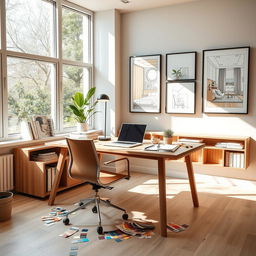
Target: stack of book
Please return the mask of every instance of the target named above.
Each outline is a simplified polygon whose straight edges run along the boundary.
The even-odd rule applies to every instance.
[[[73,132],[69,134],[70,138],[77,139],[90,139],[94,140],[98,138],[98,136],[102,134],[102,131],[100,130],[88,130],[90,131],[82,132]]]
[[[228,148],[232,149],[230,148],[237,149],[243,149],[243,145],[241,143],[229,142],[220,142],[216,144],[215,147],[222,148]]]
[[[58,156],[56,152],[47,152],[43,153],[39,153],[34,155],[32,155],[31,160],[34,161],[49,161],[56,160],[56,161],[58,160]]]
[[[51,166],[47,166],[46,169],[46,191],[49,192],[50,192],[53,185],[56,174],[56,166],[52,167]]]
[[[226,166],[230,167],[239,168],[244,168],[244,153],[236,152],[226,152]]]

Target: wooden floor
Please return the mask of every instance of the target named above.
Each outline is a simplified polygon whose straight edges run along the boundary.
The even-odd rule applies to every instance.
[[[152,175],[133,173],[131,180],[119,182],[112,191],[101,191],[101,196],[110,197],[114,203],[127,208],[131,217],[152,220],[156,225],[156,234],[150,239],[142,239],[134,238],[117,243],[113,240],[98,240],[96,231],[97,223],[97,217],[91,212],[90,207],[71,216],[72,225],[89,229],[88,237],[90,242],[79,245],[78,255],[89,255],[134,256],[145,255],[152,256],[156,255],[203,256],[256,256],[256,185],[252,182],[205,176],[197,177],[200,207],[197,209],[193,208],[187,180],[179,179],[167,179],[168,222],[181,224],[185,223],[190,225],[189,229],[184,232],[176,234],[169,232],[167,238],[162,238],[159,234],[158,194],[157,177]],[[50,227],[45,226],[40,219],[41,216],[46,215],[50,212],[51,207],[47,205],[47,200],[41,200],[21,195],[14,195],[13,214],[11,221],[0,223],[0,256],[62,256],[69,255],[69,251],[73,238],[64,238],[58,236],[68,228],[60,222]],[[85,198],[91,193],[87,186],[82,186],[59,194],[56,199],[56,205],[70,209],[74,208],[72,204],[81,198]],[[113,224],[121,221],[119,211],[110,208],[102,207],[104,228],[108,230],[113,230]]]

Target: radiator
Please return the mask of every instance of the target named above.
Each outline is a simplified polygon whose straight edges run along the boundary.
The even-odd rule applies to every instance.
[[[5,191],[12,190],[13,188],[13,156],[12,154],[8,154],[6,155],[1,155],[0,158],[0,191]]]

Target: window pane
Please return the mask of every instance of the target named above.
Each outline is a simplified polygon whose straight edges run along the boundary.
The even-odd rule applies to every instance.
[[[63,7],[62,10],[62,36],[63,58],[69,60],[80,61],[88,63],[89,61],[89,16],[73,10]]]
[[[35,115],[46,115],[50,117],[52,112],[55,92],[55,65],[49,63],[33,60],[29,60],[18,58],[7,58],[8,98],[8,133],[11,134],[20,132],[19,122],[23,119],[29,119]]]
[[[75,66],[67,65],[63,65],[63,80],[64,102],[64,128],[72,127],[75,126],[76,122],[72,115],[72,113],[69,108],[69,104],[71,103],[71,97],[72,97],[74,93],[79,92],[87,93],[87,92],[89,88],[89,70],[85,68]]]
[[[41,0],[6,0],[6,19],[7,41],[7,49],[9,50],[45,56],[55,56],[54,37],[53,39],[54,31],[54,12],[55,8],[53,3]]]

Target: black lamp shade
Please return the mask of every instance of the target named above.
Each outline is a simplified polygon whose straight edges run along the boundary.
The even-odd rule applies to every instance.
[[[104,94],[102,94],[98,96],[97,100],[100,101],[109,101],[110,100],[108,95]]]

